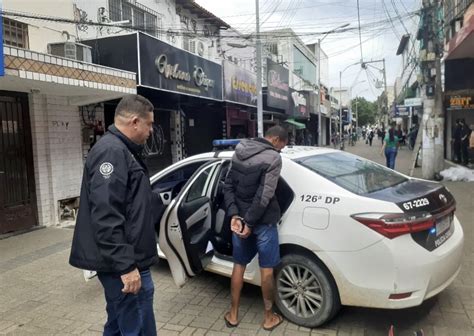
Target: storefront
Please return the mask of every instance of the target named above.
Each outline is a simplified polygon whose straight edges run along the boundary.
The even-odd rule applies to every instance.
[[[461,28],[451,38],[445,47],[447,50],[444,64],[445,90],[445,128],[446,139],[445,137],[446,158],[451,160],[454,159],[454,153],[452,140],[456,124],[456,120],[463,120],[473,131],[474,127],[474,76],[472,75],[474,72],[474,4],[471,4],[464,13],[462,22],[456,22],[461,24]],[[471,163],[474,161],[474,151],[471,147],[470,152]]]
[[[137,91],[149,99],[155,105],[155,132],[146,145],[148,157],[147,163],[152,173],[188,156],[212,150],[212,139],[222,138],[226,131],[226,114],[222,106],[222,66],[218,64],[168,44],[151,36],[141,33],[135,33],[127,35],[109,37],[84,42],[95,47],[97,51],[93,58],[100,64],[137,72]]]
[[[290,104],[289,70],[281,65],[267,58],[267,71],[266,78],[267,86],[263,88],[263,116],[264,128],[265,132],[269,128],[275,125],[280,125],[287,119],[290,106]],[[293,131],[293,130],[290,126],[290,130]],[[289,126],[288,122],[286,126]]]
[[[256,120],[252,117],[256,115],[257,96],[256,81],[256,74],[241,68],[234,64],[228,61],[223,61],[224,81],[224,104],[226,116],[225,132],[225,136],[230,139],[256,137]]]
[[[315,127],[310,127],[310,91],[297,91],[290,88],[290,104],[287,112],[288,118],[285,123],[292,125],[292,127],[294,138],[295,145],[312,145],[317,137],[317,123]]]
[[[454,160],[454,145],[453,141],[450,141],[454,136],[456,125],[456,121],[461,121],[462,119],[469,128],[474,131],[474,90],[471,90],[471,94],[459,95],[447,95],[445,101],[447,118],[446,119],[446,137],[447,141],[446,145],[446,157],[450,160]],[[470,148],[470,155],[471,163],[474,159],[474,148]]]
[[[103,102],[119,98],[127,94],[136,93],[136,77],[134,73],[14,47],[4,46],[5,76],[0,78],[0,234],[27,229],[38,225],[42,226],[55,225],[66,219],[74,220],[78,202],[84,161],[91,146],[104,133],[103,120]]]

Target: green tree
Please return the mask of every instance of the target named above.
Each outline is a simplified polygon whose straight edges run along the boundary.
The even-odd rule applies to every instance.
[[[357,107],[358,117],[358,123],[359,127],[370,125],[375,123],[376,121],[377,106],[376,102],[372,102],[368,101],[363,97],[357,97],[352,100],[352,109],[355,117],[355,112]]]

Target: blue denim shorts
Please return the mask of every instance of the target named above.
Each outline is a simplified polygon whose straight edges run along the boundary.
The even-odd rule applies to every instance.
[[[248,265],[258,252],[259,258],[259,266],[262,268],[275,268],[280,262],[280,257],[278,233],[277,226],[275,225],[256,225],[252,230],[252,232],[250,236],[244,239],[234,233],[232,238],[233,250],[233,258],[235,263],[241,265]]]

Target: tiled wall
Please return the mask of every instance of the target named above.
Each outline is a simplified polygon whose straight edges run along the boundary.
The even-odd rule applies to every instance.
[[[79,196],[82,176],[83,162],[81,135],[81,122],[78,107],[69,105],[67,97],[54,96],[34,93],[29,95],[35,177],[36,191],[38,210],[38,219],[39,225],[54,225],[58,223],[58,200]]]
[[[78,86],[110,91],[128,93],[136,93],[136,87],[135,74],[133,73],[88,63],[76,61],[69,59],[12,47],[4,47],[5,61],[5,68],[11,71],[15,71],[15,75],[21,78],[68,85]]]

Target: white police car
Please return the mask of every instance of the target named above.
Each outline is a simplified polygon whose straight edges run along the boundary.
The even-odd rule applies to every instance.
[[[395,309],[416,306],[445,289],[454,279],[460,270],[463,242],[463,230],[454,213],[456,204],[450,192],[440,184],[408,177],[373,162],[348,153],[326,148],[306,147],[287,147],[282,151],[283,163],[280,181],[276,193],[283,215],[278,225],[282,260],[276,274],[276,305],[287,319],[302,326],[315,327],[331,319],[342,305]],[[205,270],[230,277],[232,270],[232,255],[230,221],[224,210],[222,189],[233,151],[224,150],[193,156],[181,161],[156,174],[151,180],[153,190],[160,195],[164,205],[159,218],[159,254],[167,258],[176,284],[181,287],[187,279]],[[260,284],[258,262],[255,258],[247,267],[245,280],[256,285]]]

